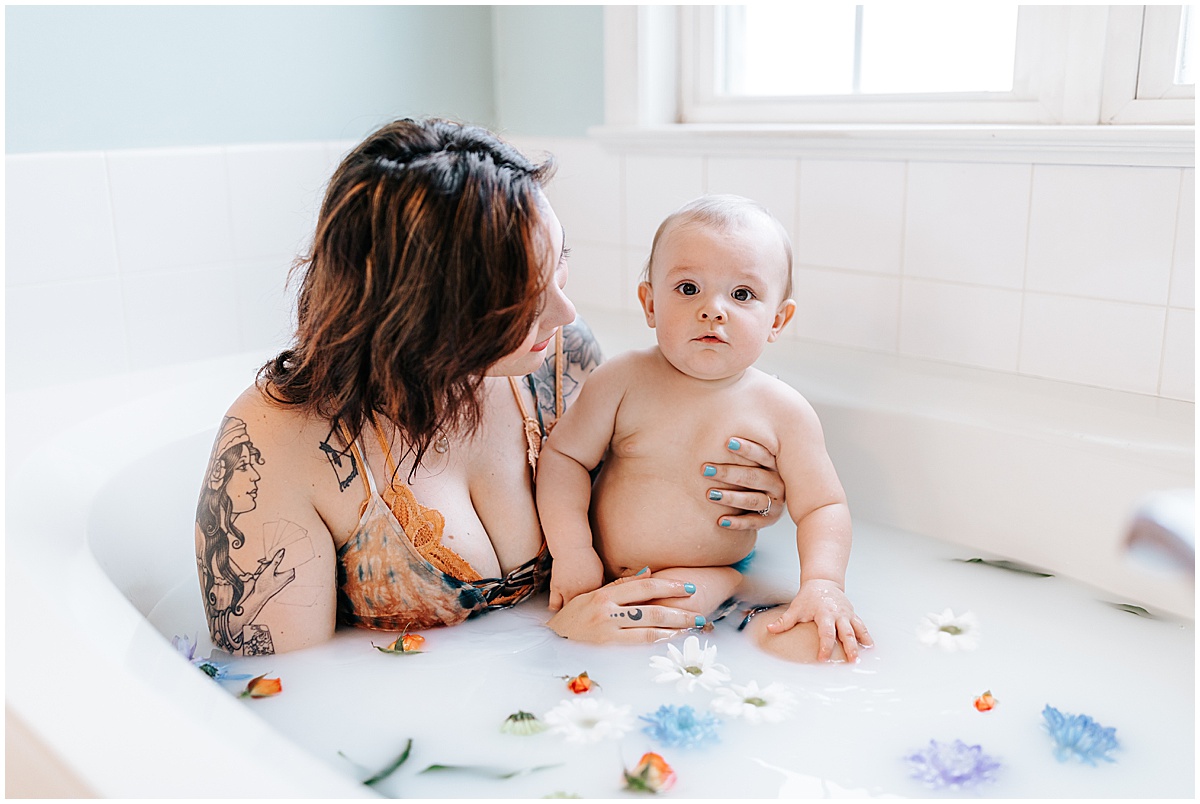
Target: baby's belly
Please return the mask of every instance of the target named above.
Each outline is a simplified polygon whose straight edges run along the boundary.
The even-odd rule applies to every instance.
[[[610,458],[593,490],[591,517],[596,548],[609,574],[614,577],[649,566],[653,571],[669,567],[721,566],[733,564],[746,556],[756,543],[756,531],[722,529],[717,523],[722,516],[738,512],[706,500],[704,479],[668,479],[660,473],[638,471],[635,461],[616,459]]]

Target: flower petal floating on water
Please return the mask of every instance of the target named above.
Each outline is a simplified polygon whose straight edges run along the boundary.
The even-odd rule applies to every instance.
[[[974,705],[977,710],[981,712],[988,711],[994,708],[998,702],[989,690],[985,692],[974,700]]]
[[[588,692],[594,687],[599,686],[593,680],[589,678],[588,673],[585,671],[576,676],[570,677],[563,677],[567,679],[567,687],[573,694],[580,694]]]
[[[717,742],[719,738],[717,732],[722,721],[710,714],[698,715],[692,707],[686,705],[679,707],[664,705],[651,715],[640,715],[639,719],[649,724],[641,729],[644,733],[665,745],[673,747],[694,747]]]
[[[918,639],[924,644],[939,647],[948,652],[972,650],[978,647],[980,642],[980,627],[977,617],[969,611],[957,616],[948,608],[940,615],[932,613],[927,614],[917,628]]]
[[[248,683],[244,691],[238,697],[262,698],[269,697],[279,694],[282,690],[281,679],[277,678],[273,679],[266,678],[264,674],[251,679]]]
[[[928,748],[914,753],[904,758],[909,762],[912,776],[921,780],[935,788],[966,788],[985,782],[994,781],[994,772],[1000,767],[1000,763],[982,752],[981,745],[968,746],[959,739],[951,743],[941,743],[931,739]]]
[[[1045,721],[1045,726],[1055,744],[1055,755],[1061,761],[1065,761],[1073,755],[1088,765],[1095,765],[1098,758],[1113,763],[1114,758],[1108,756],[1108,752],[1119,747],[1114,727],[1104,727],[1087,715],[1064,714],[1047,704],[1042,713]]]
[[[790,689],[780,683],[772,683],[761,688],[755,680],[743,685],[732,684],[728,687],[717,690],[711,706],[716,711],[729,716],[742,718],[751,723],[770,722],[779,722],[793,716],[796,703],[796,698]]]
[[[625,784],[625,789],[637,792],[646,792],[654,794],[668,790],[676,783],[676,774],[669,764],[658,753],[648,752],[643,755],[634,770],[624,770]]]
[[[524,736],[535,734],[546,730],[547,726],[532,713],[524,711],[519,711],[507,717],[500,729],[502,733]]]
[[[731,675],[727,667],[715,662],[717,649],[715,645],[709,645],[706,640],[704,648],[700,648],[699,639],[695,636],[690,636],[685,640],[683,652],[673,645],[667,644],[668,656],[653,656],[650,661],[652,668],[660,671],[654,680],[661,683],[675,682],[680,691],[690,692],[698,686],[711,691],[731,679]]]
[[[552,733],[563,735],[568,742],[587,743],[620,737],[632,729],[634,725],[629,706],[619,706],[594,698],[583,698],[562,701],[542,717],[543,721],[549,726]]]

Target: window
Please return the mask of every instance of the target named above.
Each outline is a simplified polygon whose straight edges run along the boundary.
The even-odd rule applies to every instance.
[[[724,6],[714,11],[714,34],[724,54],[715,64],[718,92],[726,96],[763,97],[993,92],[1012,91],[1018,11],[1015,5],[959,5],[943,8],[875,5],[870,7],[835,4],[798,3],[793,5]]]
[[[1187,6],[1024,6],[989,4],[851,6],[839,4],[799,3],[679,7],[679,123],[964,123],[1009,124],[1190,123],[1194,120],[1194,82],[1197,15]]]

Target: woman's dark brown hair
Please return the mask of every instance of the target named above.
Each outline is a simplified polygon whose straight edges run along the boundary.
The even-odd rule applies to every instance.
[[[260,386],[273,399],[344,426],[353,440],[373,414],[383,414],[402,430],[405,452],[417,465],[440,431],[475,430],[482,417],[481,387],[486,369],[523,343],[535,321],[551,245],[539,225],[537,191],[554,170],[551,160],[537,165],[484,129],[446,121],[404,119],[380,128],[346,156],[332,177],[322,205],[311,253],[296,266],[302,273],[294,344],[260,369]]]

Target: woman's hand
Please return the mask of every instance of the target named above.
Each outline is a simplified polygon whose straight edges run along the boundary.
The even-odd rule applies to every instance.
[[[601,643],[644,644],[672,638],[695,625],[696,613],[661,605],[647,603],[663,598],[686,597],[693,593],[686,591],[684,581],[650,577],[648,571],[639,575],[618,579],[594,591],[582,594],[572,599],[548,621],[547,625],[560,636],[582,642]]]
[[[718,521],[721,526],[733,530],[759,530],[776,523],[783,514],[785,501],[785,487],[776,465],[775,456],[759,443],[735,436],[727,441],[727,449],[749,463],[705,463],[701,470],[715,485],[707,489],[708,499],[716,504],[746,510],[746,514],[722,515]]]

